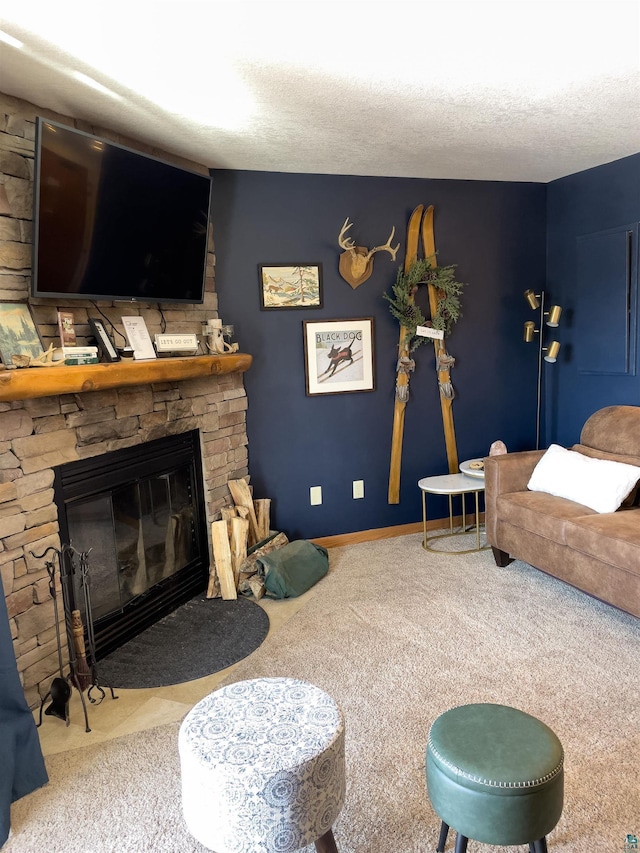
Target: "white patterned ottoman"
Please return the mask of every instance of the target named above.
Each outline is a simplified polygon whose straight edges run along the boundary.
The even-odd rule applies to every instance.
[[[179,735],[183,813],[189,831],[205,847],[218,853],[292,853],[314,842],[318,853],[338,853],[331,828],[342,808],[345,794],[344,718],[333,698],[312,684],[291,678],[259,678],[233,684],[215,691],[196,704],[183,721]]]

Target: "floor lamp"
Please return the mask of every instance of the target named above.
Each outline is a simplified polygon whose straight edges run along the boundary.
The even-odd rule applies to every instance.
[[[538,329],[534,320],[524,322],[524,341],[528,343],[534,341],[534,336],[538,333],[538,361],[537,384],[536,433],[536,449],[539,449],[540,441],[541,401],[542,383],[542,360],[555,364],[560,348],[560,343],[555,340],[550,341],[547,346],[543,346],[543,327],[546,318],[546,326],[553,328],[558,327],[562,311],[561,305],[552,305],[549,310],[545,312],[545,295],[544,291],[537,294],[529,289],[524,292],[524,296],[531,309],[539,312],[538,323]]]

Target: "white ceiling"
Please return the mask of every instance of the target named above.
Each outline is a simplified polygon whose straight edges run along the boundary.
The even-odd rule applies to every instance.
[[[150,143],[210,167],[312,173],[544,182],[640,152],[640,0],[595,2],[566,1],[450,2],[332,2],[210,2],[133,0],[107,3],[0,0],[0,30],[23,43],[21,48],[0,43],[0,91]],[[100,92],[73,76],[80,71],[106,88]]]

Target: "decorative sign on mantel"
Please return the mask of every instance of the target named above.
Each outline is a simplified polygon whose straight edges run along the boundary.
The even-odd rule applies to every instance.
[[[134,350],[134,357],[136,360],[147,359],[155,359],[157,356],[147,328],[144,319],[139,316],[122,316],[122,323],[130,345]]]
[[[200,346],[196,335],[184,333],[172,334],[165,333],[163,334],[155,334],[154,339],[155,348],[158,354],[165,355],[174,352],[184,354],[195,354]]]

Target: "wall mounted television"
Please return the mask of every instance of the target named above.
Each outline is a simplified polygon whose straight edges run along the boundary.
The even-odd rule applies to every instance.
[[[203,302],[211,183],[210,177],[185,169],[81,131],[38,117],[36,125],[32,296],[91,300],[199,303]]]

